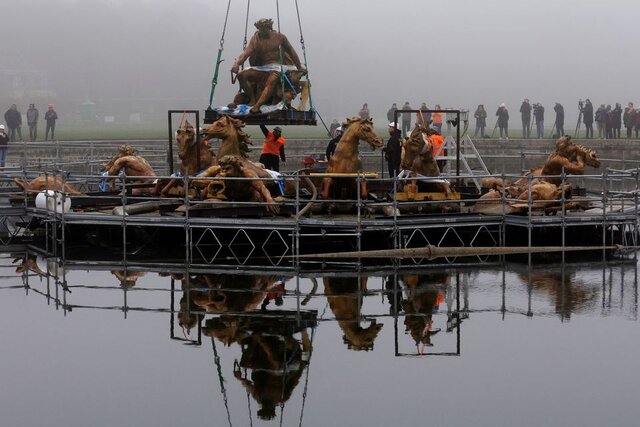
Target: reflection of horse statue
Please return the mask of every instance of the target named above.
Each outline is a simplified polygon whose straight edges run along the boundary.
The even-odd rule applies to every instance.
[[[565,273],[564,282],[561,272],[549,272],[541,273],[532,271],[530,277],[531,281],[531,285],[534,290],[546,292],[555,308],[555,312],[565,318],[570,318],[572,314],[581,310],[590,310],[598,303],[598,290],[590,287],[583,283],[580,283],[575,280],[575,273]],[[523,284],[529,284],[529,273],[517,273]]]
[[[344,334],[343,339],[349,349],[356,350],[363,350],[367,351],[373,349],[374,342],[383,326],[382,324],[378,324],[374,319],[368,327],[364,328],[360,325],[360,320],[361,316],[360,309],[362,302],[362,293],[367,291],[367,277],[324,277],[323,281],[329,305],[340,327]]]
[[[188,287],[186,279],[182,280],[184,294],[181,300],[181,309],[178,315],[179,324],[183,329],[188,330],[194,326],[194,317],[189,312],[195,310],[204,311],[208,313],[232,313],[252,311],[258,307],[264,298],[265,294],[273,284],[280,276],[217,275],[200,275],[189,278]],[[191,304],[189,308],[186,303],[187,299]],[[187,298],[186,292],[190,292]]]
[[[362,119],[354,117],[347,120],[342,126],[346,129],[337,145],[334,153],[328,162],[327,173],[332,174],[348,173],[353,174],[363,171],[362,161],[359,155],[359,140],[365,140],[373,149],[382,147],[382,142],[376,133],[371,119]],[[327,177],[323,179],[322,188],[322,195],[325,200],[330,199],[330,192],[336,179],[331,177]],[[366,182],[362,179],[360,193],[362,199],[367,198]],[[355,188],[356,181],[353,177],[346,179],[340,179],[341,183],[347,182],[349,187]]]
[[[136,150],[130,146],[120,146],[117,154],[106,163],[102,165],[102,169],[105,175],[111,177],[116,177],[122,170],[128,176],[143,177],[137,178],[133,182],[140,183],[150,183],[154,181],[156,176],[155,172],[147,160],[137,154]],[[148,192],[142,189],[136,189],[133,194],[138,194]],[[115,178],[111,178],[111,186],[113,190]]]

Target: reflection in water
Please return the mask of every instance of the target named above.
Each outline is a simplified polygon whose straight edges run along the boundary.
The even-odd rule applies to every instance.
[[[438,312],[440,305],[444,302],[446,290],[450,280],[450,275],[445,273],[426,275],[403,275],[401,278],[405,291],[406,298],[402,300],[402,307],[405,313],[404,323],[407,331],[414,340],[418,354],[424,354],[424,346],[432,346],[431,337],[442,330],[439,328],[433,329],[433,314]]]
[[[570,319],[572,314],[581,311],[590,311],[597,305],[598,297],[598,290],[589,286],[576,278],[576,272],[565,272],[564,267],[561,271],[544,272],[538,271],[532,271],[518,274],[523,283],[530,284],[534,291],[543,292],[547,294],[550,300],[555,305],[555,311],[563,319]]]
[[[510,283],[506,286],[504,270],[450,268],[446,270],[401,271],[395,270],[372,273],[321,272],[323,289],[317,290],[316,278],[286,278],[272,272],[234,274],[209,270],[194,272],[187,269],[160,271],[140,265],[102,265],[102,280],[92,271],[89,285],[76,280],[78,271],[90,269],[85,263],[79,268],[55,258],[45,258],[31,254],[21,254],[15,267],[27,291],[44,296],[67,313],[76,308],[127,311],[158,311],[170,317],[172,338],[176,321],[184,336],[183,342],[202,344],[201,333],[211,339],[217,377],[228,414],[227,400],[251,399],[259,408],[248,408],[249,413],[263,420],[273,420],[286,405],[305,404],[312,354],[324,351],[337,359],[353,351],[374,351],[391,356],[429,357],[433,355],[461,356],[461,322],[490,324],[487,317],[502,323],[511,315],[548,316],[553,322],[557,313],[563,320],[579,314],[602,316],[616,314],[637,319],[637,265],[593,266],[582,268],[574,266],[545,266],[545,270],[509,271]],[[147,294],[158,289],[170,291],[171,301],[167,303],[166,293],[156,294],[156,300],[164,301],[162,308],[145,306]],[[314,339],[318,324],[335,334],[322,342],[328,349],[321,349]],[[126,295],[134,294],[139,305],[131,307]],[[314,395],[314,405],[324,405],[323,397]],[[117,290],[106,295],[96,293],[100,289]],[[187,339],[195,329],[198,334],[197,340]],[[125,295],[118,303],[113,303],[114,296]],[[389,351],[392,334],[395,348]]]
[[[358,351],[363,350],[367,351],[373,350],[374,342],[383,326],[374,319],[370,321],[369,325],[363,328],[361,324],[362,320],[361,311],[363,300],[363,296],[367,291],[367,277],[333,277],[325,276],[323,279],[325,290],[330,307],[343,333],[343,340],[349,349]]]
[[[216,339],[228,346],[235,342],[241,346],[241,359],[234,361],[233,375],[237,379],[260,406],[256,414],[262,419],[268,420],[276,417],[276,407],[282,407],[292,394],[309,363],[312,350],[312,344],[309,328],[315,327],[316,311],[295,312],[276,310],[267,314],[259,313],[240,315],[225,315],[207,320],[204,330],[205,335],[212,337],[213,348],[217,359]]]

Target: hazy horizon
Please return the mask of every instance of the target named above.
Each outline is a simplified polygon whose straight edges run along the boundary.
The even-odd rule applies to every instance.
[[[326,120],[355,115],[364,102],[368,103],[375,121],[386,121],[386,112],[392,103],[410,102],[414,108],[421,104],[474,110],[480,102],[487,107],[491,127],[498,104],[505,102],[511,114],[510,128],[520,127],[518,109],[523,98],[542,102],[547,111],[546,124],[553,124],[553,104],[559,102],[565,106],[567,130],[576,123],[578,99],[590,98],[595,105],[640,101],[635,90],[630,90],[638,63],[633,54],[633,43],[624,30],[640,12],[640,3],[623,0],[613,0],[606,8],[594,2],[540,0],[534,4],[504,0],[460,0],[452,5],[414,0],[401,0],[384,7],[362,0],[314,2],[299,0],[314,105]],[[227,4],[224,0],[153,1],[95,0],[91,1],[65,0],[54,1],[34,0],[4,5],[3,14],[6,18],[0,32],[5,43],[0,48],[4,60],[0,68],[1,73],[34,71],[47,80],[37,102],[43,104],[47,98],[68,108],[87,100],[102,104],[130,106],[134,102],[158,103],[159,113],[168,108],[206,108]],[[247,2],[232,1],[214,105],[227,105],[238,88],[231,85],[229,68],[242,49]],[[294,0],[280,0],[280,28],[303,58]],[[276,2],[251,2],[248,37],[254,32],[253,22],[262,17],[272,17],[277,25]],[[0,108],[7,108],[16,98],[10,88],[1,87]],[[30,100],[22,98],[20,108],[24,113]]]

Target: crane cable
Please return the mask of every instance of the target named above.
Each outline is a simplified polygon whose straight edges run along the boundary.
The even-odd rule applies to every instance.
[[[307,71],[307,77],[306,75],[308,87],[309,106],[311,111],[315,110],[314,109],[311,94],[311,84],[309,76],[309,70],[307,62],[306,50],[305,43],[303,35],[300,15],[299,11],[298,0],[295,0],[296,11],[300,35],[300,41],[302,49],[304,61],[304,66]]]
[[[212,81],[212,86],[209,99],[209,104],[208,109],[212,109],[211,108],[213,101],[216,86],[218,82],[219,67],[222,61],[221,57],[224,46],[224,41],[230,8],[231,0],[228,1],[222,35],[220,41],[220,45],[218,51],[214,75]]]

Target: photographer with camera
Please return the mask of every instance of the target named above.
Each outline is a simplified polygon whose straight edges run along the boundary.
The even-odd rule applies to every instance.
[[[536,125],[536,130],[537,138],[541,140],[544,136],[544,108],[539,101],[533,107],[533,113]]]

